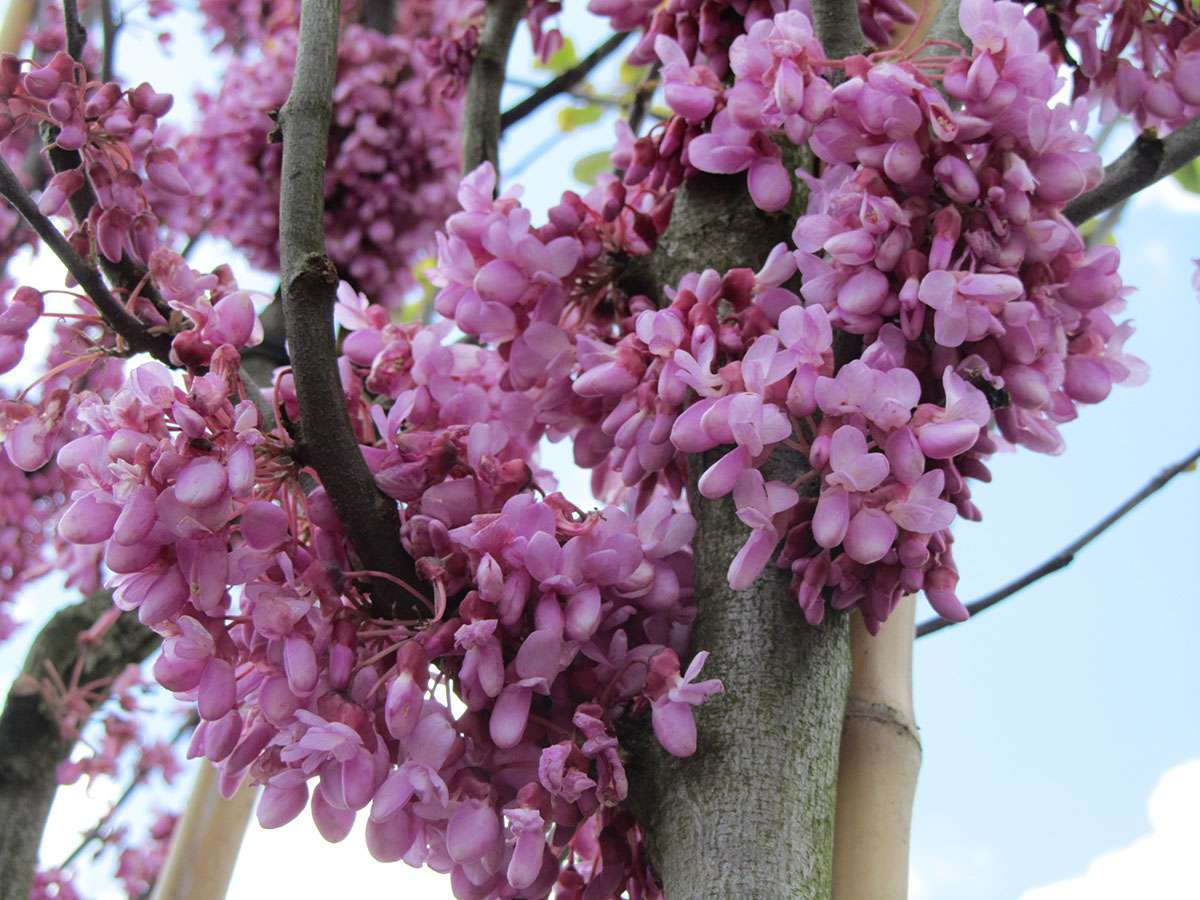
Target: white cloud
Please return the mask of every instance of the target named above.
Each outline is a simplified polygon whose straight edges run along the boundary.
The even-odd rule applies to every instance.
[[[1172,768],[1163,774],[1147,802],[1151,831],[1127,846],[1096,857],[1082,876],[1025,891],[1020,900],[1181,900],[1196,900],[1200,895],[1200,870],[1196,858],[1200,842],[1200,758]]]

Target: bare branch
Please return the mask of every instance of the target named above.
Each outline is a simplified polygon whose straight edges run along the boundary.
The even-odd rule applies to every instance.
[[[82,62],[82,53],[87,40],[87,33],[79,18],[76,0],[63,0],[64,21],[67,53],[78,62]]]
[[[1080,551],[1147,499],[1167,485],[1170,481],[1183,472],[1193,469],[1200,458],[1200,447],[1181,461],[1165,469],[1135,494],[1073,542],[1045,562],[995,591],[968,604],[967,608],[972,617],[1024,589],[1039,580],[1070,565]],[[957,623],[940,619],[922,622],[915,631],[918,638],[934,633]]]
[[[324,199],[324,168],[331,117],[339,22],[338,0],[303,0],[297,63],[291,92],[278,117],[283,139],[280,239],[284,317],[301,417],[300,447],[303,459],[316,470],[357,554],[368,570],[381,572],[412,585],[418,583],[414,563],[402,548],[396,503],[380,493],[361,453],[348,415],[338,369],[333,323],[337,271],[325,253],[322,226]],[[421,609],[413,596],[386,579],[374,578],[371,586],[377,614],[395,615]]]
[[[395,28],[397,0],[362,0],[359,20],[362,25],[382,34],[391,34]]]
[[[1067,219],[1078,225],[1112,207],[1171,174],[1183,166],[1200,156],[1200,116],[1163,138],[1158,138],[1151,130],[1143,131],[1125,152],[1105,169],[1105,176],[1100,185],[1073,200],[1063,211]]]
[[[57,715],[48,706],[39,685],[48,665],[61,673],[70,673],[81,654],[79,637],[113,608],[109,592],[100,592],[55,614],[34,641],[23,668],[8,695],[0,722],[0,822],[4,822],[4,836],[0,843],[0,900],[26,900],[36,867],[37,851],[57,786],[56,768],[69,755],[75,741],[63,737]],[[106,682],[119,675],[126,665],[144,660],[158,644],[158,636],[140,624],[135,615],[121,615],[95,646],[87,648],[80,683]],[[104,687],[94,705],[101,703],[109,690]]]
[[[115,17],[113,6],[113,0],[100,0],[100,13],[103,39],[101,80],[105,82],[113,81],[114,73],[114,66],[116,42],[120,28],[120,24]]]
[[[574,66],[565,71],[542,86],[511,108],[502,113],[500,126],[502,131],[531,114],[547,102],[560,94],[569,93],[598,66],[618,49],[625,42],[629,32],[619,32],[613,34]]]
[[[87,263],[48,218],[42,214],[7,164],[0,160],[0,193],[21,215],[60,260],[70,274],[82,287],[111,328],[136,352],[145,352],[164,362],[169,362],[170,336],[166,334],[151,334],[144,323],[131,314],[111,292],[98,272]]]
[[[509,52],[516,28],[526,8],[526,0],[489,0],[477,54],[469,77],[464,109],[462,166],[464,173],[471,171],[487,160],[499,171],[499,140],[501,128],[500,98],[505,79]]]

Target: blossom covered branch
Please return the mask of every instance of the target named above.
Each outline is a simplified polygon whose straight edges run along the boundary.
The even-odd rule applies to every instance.
[[[171,336],[163,332],[152,333],[147,325],[130,313],[126,308],[111,292],[99,273],[90,266],[30,197],[6,163],[0,160],[0,193],[21,215],[63,264],[73,279],[81,286],[112,328],[134,352],[145,352],[163,361],[168,361],[171,344]]]
[[[1104,177],[1086,132],[1094,106],[1057,104],[1060,42],[1039,10],[991,0],[966,0],[957,17],[972,46],[927,40],[920,17],[898,0],[819,4],[817,29],[802,2],[592,0],[613,31],[638,33],[628,61],[658,71],[669,117],[646,132],[620,125],[611,169],[536,220],[515,187],[498,193],[499,98],[511,35],[524,14],[543,58],[557,47],[556,2],[407,2],[391,34],[366,29],[330,1],[206,2],[201,9],[230,65],[191,134],[158,127],[170,97],[91,78],[98,53],[69,56],[59,19],[40,57],[2,61],[0,95],[14,145],[49,124],[54,154],[74,153],[37,199],[46,217],[75,208],[74,249],[136,270],[109,278],[119,303],[170,339],[169,361],[122,367],[115,335],[85,296],[23,286],[0,306],[0,368],[15,367],[42,315],[61,316],[45,370],[25,392],[0,402],[4,485],[29,502],[0,513],[40,539],[1,549],[1,601],[53,563],[81,586],[107,579],[116,602],[164,638],[153,675],[200,716],[189,752],[219,764],[221,792],[261,784],[260,823],[275,828],[308,809],[323,836],[340,841],[362,817],[373,856],[447,871],[457,895],[478,898],[699,895],[721,882],[730,896],[828,892],[827,841],[847,673],[846,610],[857,610],[868,633],[892,623],[902,597],[921,590],[939,615],[962,619],[952,527],[981,517],[970,490],[999,448],[1063,449],[1061,426],[1147,372],[1124,347],[1132,331],[1115,247],[1089,248],[1062,212]],[[1058,29],[1106,105],[1166,134],[1194,119],[1192,13],[1155,7],[1142,17],[1063,0]],[[273,372],[273,417],[250,403],[238,366],[264,329],[229,267],[196,273],[170,246],[207,228],[281,276],[293,368]],[[710,773],[732,822],[749,792],[774,811],[740,835],[737,865],[698,844],[656,869],[664,832],[725,834],[677,814],[693,797],[646,805],[645,783],[676,791],[690,782],[645,777],[639,734],[665,773]],[[543,440],[568,440],[604,506],[588,513],[564,499],[537,456]],[[409,314],[420,259],[436,247],[432,324]],[[466,106],[466,176],[457,180],[457,115]],[[36,239],[26,228],[0,229],[4,252]],[[778,780],[761,779],[761,750],[777,746]],[[724,766],[723,733],[741,741],[737,766]],[[1132,28],[1136,43],[1089,47]],[[282,160],[269,114],[281,106]],[[780,741],[777,709],[794,712]]]

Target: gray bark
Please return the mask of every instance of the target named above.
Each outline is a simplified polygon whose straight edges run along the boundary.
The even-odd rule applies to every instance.
[[[712,652],[703,677],[720,677],[726,690],[698,710],[698,752],[682,761],[663,753],[646,728],[630,736],[630,803],[646,830],[651,861],[669,898],[753,898],[757,900],[829,898],[831,890],[833,831],[839,743],[849,677],[849,642],[846,616],[832,613],[820,628],[807,625],[790,587],[790,571],[769,567],[750,590],[734,592],[726,582],[727,567],[748,534],[728,497],[716,502],[700,499],[693,490],[693,513],[700,524],[694,541],[697,615],[692,649]],[[692,179],[680,192],[669,228],[651,262],[656,280],[672,285],[684,272],[760,265],[771,248],[789,234],[791,218],[764,214],[750,204],[743,176],[702,176]],[[778,449],[764,467],[764,476],[789,481],[807,467],[803,456]],[[725,450],[721,449],[689,461],[692,481]]]

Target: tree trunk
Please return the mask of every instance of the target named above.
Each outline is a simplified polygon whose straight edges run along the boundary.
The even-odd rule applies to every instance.
[[[716,502],[700,499],[692,505],[699,526],[694,542],[697,610],[692,649],[712,652],[703,676],[721,678],[726,691],[697,710],[698,752],[687,760],[674,759],[659,749],[647,729],[631,738],[630,803],[646,830],[651,861],[670,900],[828,898],[831,890],[834,816],[838,755],[850,666],[847,617],[834,613],[818,628],[806,624],[790,585],[791,572],[770,566],[748,591],[732,591],[726,580],[727,567],[748,534],[728,497]],[[762,214],[749,202],[744,177],[699,175],[680,190],[669,228],[651,262],[654,279],[672,286],[684,272],[760,265],[774,245],[789,235],[788,217]],[[764,477],[790,481],[807,468],[804,457],[780,448],[764,466]],[[720,449],[690,460],[692,486],[701,472],[725,451]]]

